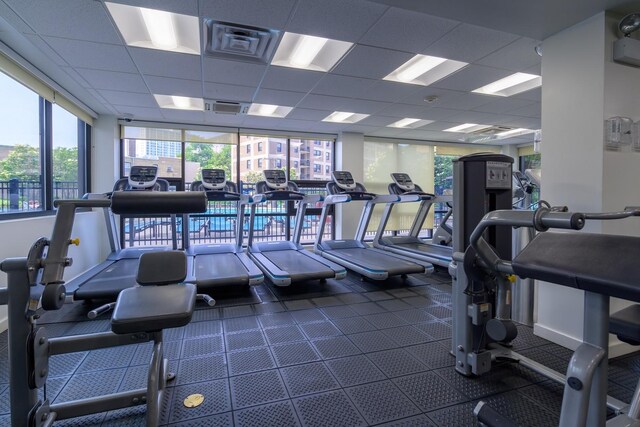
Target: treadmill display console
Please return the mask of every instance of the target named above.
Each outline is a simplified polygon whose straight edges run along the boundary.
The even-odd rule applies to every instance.
[[[333,171],[332,174],[333,181],[343,190],[352,190],[356,189],[356,183],[351,173],[347,171]]]
[[[401,189],[408,192],[415,190],[415,185],[412,181],[409,175],[405,173],[392,173],[391,176],[393,180],[398,186]]]
[[[264,170],[263,172],[266,184],[270,188],[276,190],[283,190],[288,188],[287,178],[284,170],[278,169],[274,170]]]
[[[130,188],[136,190],[152,188],[156,184],[157,178],[157,166],[132,166],[129,174],[128,181]]]
[[[225,188],[226,184],[226,180],[225,171],[221,169],[202,169],[202,183],[203,187],[207,190],[221,190]]]

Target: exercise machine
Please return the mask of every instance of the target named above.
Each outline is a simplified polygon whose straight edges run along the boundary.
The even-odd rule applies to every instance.
[[[327,191],[329,195],[325,198],[320,219],[320,226],[316,236],[315,249],[318,254],[351,270],[364,277],[376,280],[384,280],[391,276],[399,275],[405,278],[407,274],[424,273],[432,273],[434,269],[433,265],[429,262],[417,260],[412,261],[405,257],[379,249],[369,247],[364,241],[367,228],[371,218],[375,205],[379,203],[394,203],[399,201],[400,197],[394,194],[386,195],[378,195],[368,192],[362,183],[356,183],[349,171],[333,171],[332,176],[332,182],[327,183]],[[354,239],[332,240],[322,240],[324,226],[331,207],[337,204],[350,202],[353,201],[362,201],[366,203],[363,209]]]
[[[452,214],[452,196],[438,196],[422,191],[421,187],[414,183],[407,173],[391,173],[393,181],[388,187],[389,193],[398,196],[400,200],[388,202],[384,208],[376,234],[373,241],[373,246],[387,251],[447,268],[451,261],[452,251],[451,243],[452,241],[451,228],[446,224]],[[420,202],[419,208],[407,236],[383,236],[394,206],[400,203],[415,203]],[[448,203],[449,208],[431,239],[421,239],[419,235],[431,209],[436,203]]]
[[[238,193],[236,183],[227,181],[224,170],[220,169],[202,169],[202,180],[193,182],[190,191],[205,191],[209,202],[224,202],[227,206],[234,204],[236,215],[234,228],[235,232],[235,243],[214,243],[191,245],[186,226],[182,228],[186,234],[185,247],[189,262],[187,282],[196,284],[199,292],[210,294],[217,288],[223,286],[253,286],[262,283],[264,279],[263,273],[259,269],[243,251],[243,225],[245,208],[252,200],[250,196]],[[211,219],[220,219],[215,217]]]
[[[151,215],[180,214],[188,212],[202,212],[206,210],[206,195],[202,192],[184,193],[166,192],[135,194],[128,192],[115,192],[111,199],[93,200],[55,200],[57,212],[51,238],[40,238],[32,246],[27,257],[6,259],[0,263],[0,269],[7,274],[7,288],[0,290],[0,303],[8,305],[11,425],[36,427],[49,426],[55,421],[143,404],[147,403],[146,426],[156,426],[160,423],[161,404],[166,384],[174,376],[167,371],[168,363],[163,354],[163,329],[180,327],[190,323],[196,299],[195,285],[180,283],[186,275],[186,259],[184,253],[176,251],[147,253],[141,256],[136,277],[140,285],[126,289],[119,294],[111,321],[111,332],[55,338],[48,337],[46,329],[36,323],[42,310],[58,310],[65,304],[64,269],[73,262],[67,255],[69,246],[80,242],[71,236],[76,210],[80,208],[111,208],[114,213],[126,215],[135,212]],[[54,404],[38,397],[38,391],[46,385],[49,368],[49,358],[54,355],[148,342],[153,341],[153,347],[146,388]]]
[[[322,195],[308,195],[300,192],[296,184],[287,180],[285,171],[279,170],[263,170],[265,180],[256,183],[256,193],[251,204],[249,233],[247,253],[274,285],[279,286],[288,286],[295,282],[312,280],[341,279],[346,276],[346,271],[342,266],[338,265],[304,249],[300,242],[307,205],[323,201]],[[278,241],[254,242],[255,221],[257,204],[266,202],[298,202],[295,220],[295,228],[290,240]]]
[[[121,248],[114,216],[107,203],[107,207],[103,208],[111,252],[105,261],[97,265],[78,276],[67,284],[67,289],[72,292],[74,300],[104,300],[115,301],[120,291],[130,287],[136,286],[136,276],[138,268],[138,262],[141,255],[148,252],[165,251],[178,248],[174,234],[172,247],[164,246],[144,246]],[[157,177],[157,166],[132,166],[128,177],[118,180],[113,187],[113,192],[108,194],[88,194],[87,199],[109,199],[114,194],[121,192],[131,192],[131,198],[150,192],[165,192],[169,190],[169,182]],[[127,223],[130,235],[135,232],[135,223],[130,214]],[[171,216],[173,224],[175,230],[175,216]],[[136,217],[143,214],[135,213]]]

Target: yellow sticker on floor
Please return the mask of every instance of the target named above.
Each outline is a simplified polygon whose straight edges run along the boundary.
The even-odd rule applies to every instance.
[[[183,403],[185,407],[190,408],[194,408],[200,406],[204,401],[204,396],[201,394],[191,394],[184,399]]]

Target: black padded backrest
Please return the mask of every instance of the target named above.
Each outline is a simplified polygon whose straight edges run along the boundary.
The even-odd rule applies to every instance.
[[[207,211],[207,198],[205,192],[157,192],[115,191],[111,197],[111,209],[114,214],[127,215],[157,215],[174,214],[201,213]]]
[[[161,251],[157,252],[148,252],[141,255],[136,279],[137,283],[144,286],[151,285],[165,285],[179,283],[185,280],[187,273],[187,258],[184,252],[180,251]]]
[[[329,182],[326,186],[327,193],[330,195],[338,194],[342,194],[346,192],[346,191],[341,188],[334,182]],[[366,188],[360,183],[356,183],[356,188],[350,191],[355,192],[367,192]]]
[[[278,191],[272,189],[267,185],[266,181],[260,181],[256,183],[255,192],[257,194],[261,194],[272,191]],[[300,190],[299,189],[296,183],[289,181],[287,184],[287,189],[285,190],[298,192]]]
[[[637,302],[640,302],[640,242],[640,238],[635,237],[577,232],[544,232],[537,235],[520,253],[513,261],[513,269],[518,276],[540,280]]]
[[[167,180],[158,178],[154,186],[148,189],[142,190],[135,190],[138,191],[169,191],[170,184]],[[131,191],[132,189],[129,184],[128,178],[121,178],[115,183],[112,191]]]
[[[204,187],[202,183],[202,181],[198,180],[199,181],[195,181],[190,184],[190,191],[217,191],[215,190],[209,190]],[[227,181],[224,188],[219,191],[224,191],[229,192],[238,193],[236,183],[228,181]]]

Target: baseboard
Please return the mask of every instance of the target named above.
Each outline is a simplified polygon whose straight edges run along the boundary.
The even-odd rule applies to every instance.
[[[564,347],[575,350],[582,342],[574,337],[564,334],[537,323],[534,326],[534,334]],[[620,341],[614,336],[610,334],[609,350],[609,358],[614,358],[637,351],[637,348]]]

